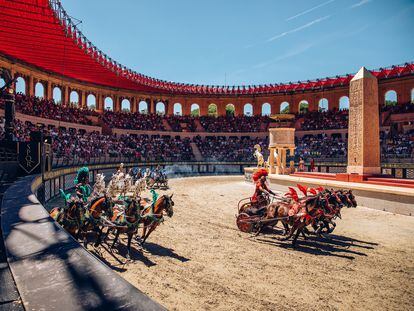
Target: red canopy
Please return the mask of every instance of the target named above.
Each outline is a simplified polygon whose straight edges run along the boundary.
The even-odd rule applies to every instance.
[[[267,94],[324,89],[348,85],[352,75],[339,76],[331,78],[318,79],[313,81],[299,81],[294,83],[251,86],[215,86],[193,85],[164,81],[139,74],[116,62],[97,48],[80,32],[62,7],[59,1],[37,0],[22,0],[16,1],[0,0],[0,54],[19,60],[44,70],[86,82],[123,89],[170,94],[195,94],[244,95]],[[372,72],[380,79],[384,79],[414,74],[414,63],[407,63],[403,65],[379,70]]]

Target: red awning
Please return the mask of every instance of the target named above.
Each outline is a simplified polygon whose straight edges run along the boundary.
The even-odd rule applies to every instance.
[[[171,94],[239,94],[244,95],[281,93],[288,92],[313,90],[323,88],[329,88],[348,85],[352,75],[340,76],[309,81],[300,81],[296,83],[233,87],[194,85],[163,81],[134,72],[113,60],[98,49],[77,29],[58,1],[53,1],[53,8],[47,0],[22,0],[16,1],[0,0],[0,53],[10,58],[16,59],[37,67],[41,69],[81,81],[106,86],[130,90]],[[372,73],[380,79],[385,79],[414,74],[414,63],[408,63],[403,65],[379,70]]]

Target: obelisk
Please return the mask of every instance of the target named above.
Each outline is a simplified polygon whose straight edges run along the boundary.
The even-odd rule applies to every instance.
[[[350,82],[350,88],[349,90],[350,98],[348,136],[348,160],[347,173],[352,174],[369,175],[381,173],[380,160],[379,122],[378,85],[377,78],[363,66]]]

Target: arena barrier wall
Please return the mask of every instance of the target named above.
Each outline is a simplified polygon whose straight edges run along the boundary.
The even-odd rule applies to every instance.
[[[269,179],[272,190],[287,192],[289,187],[297,188],[297,184],[305,185],[309,187],[321,186],[336,189],[352,189],[358,203],[358,205],[402,215],[414,216],[414,189],[395,186],[388,186],[373,184],[369,184],[349,182],[303,177],[288,175],[282,175],[270,174]],[[244,176],[246,181],[252,182],[252,174],[255,168],[246,168]]]
[[[11,186],[4,195],[1,213],[1,225],[4,236],[8,262],[24,305],[26,309],[41,310],[91,310],[119,309],[132,310],[165,310],[164,307],[153,301],[117,274],[110,268],[90,253],[52,219],[42,204],[59,195],[59,189],[69,190],[74,186],[73,181],[80,166],[72,166],[53,170],[41,176],[29,176],[20,179]],[[152,163],[124,163],[125,168],[140,166],[145,167],[153,167],[160,165],[176,177],[185,176],[225,174],[242,174],[245,167],[252,163],[189,162],[171,163],[150,162]],[[104,172],[108,178],[120,164],[114,163],[89,165],[91,182],[94,182],[96,174]]]
[[[49,217],[48,213],[36,197],[36,193],[42,184],[41,176],[28,176],[17,181],[4,193],[1,218],[1,222],[9,265],[26,310],[166,310],[163,306],[155,302],[129,283],[85,249],[71,236]]]

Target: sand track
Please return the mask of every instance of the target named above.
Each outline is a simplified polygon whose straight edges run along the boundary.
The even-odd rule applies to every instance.
[[[254,187],[242,181],[242,177],[202,177],[171,180],[169,193],[174,192],[175,213],[172,219],[167,218],[149,239],[145,249],[141,253],[135,243],[132,256],[136,261],[125,264],[125,246],[117,246],[114,255],[110,255],[105,248],[89,249],[98,253],[105,262],[116,270],[127,280],[171,310],[387,310],[412,310],[414,302],[414,217],[401,216],[361,207],[343,210],[343,220],[338,220],[335,232],[329,239],[312,239],[305,241],[300,238],[298,249],[292,249],[289,242],[281,242],[276,239],[278,229],[255,238],[238,231],[234,221],[238,199],[251,195]]]

